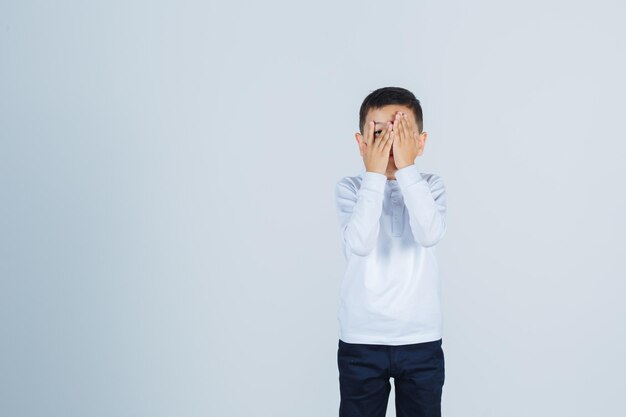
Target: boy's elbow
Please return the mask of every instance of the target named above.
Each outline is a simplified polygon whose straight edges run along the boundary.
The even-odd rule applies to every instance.
[[[414,240],[422,246],[427,248],[435,246],[441,239],[442,238],[438,238],[436,239],[428,239],[430,240],[424,239],[416,239]]]
[[[414,240],[422,246],[425,247],[432,247],[439,243],[444,236],[446,232],[447,228],[445,222],[441,223],[441,227],[429,234],[421,236],[414,235]]]
[[[343,230],[343,240],[349,251],[353,254],[359,256],[367,256],[374,250],[377,244],[378,230],[378,226],[368,235],[363,233],[359,230],[349,225],[346,225]]]
[[[367,244],[361,241],[356,241],[350,238],[347,238],[346,242],[351,253],[358,256],[366,256],[370,254],[373,250],[376,242]]]
[[[374,249],[373,246],[371,247],[361,247],[351,248],[351,252],[355,255],[360,256],[368,256],[373,250]]]

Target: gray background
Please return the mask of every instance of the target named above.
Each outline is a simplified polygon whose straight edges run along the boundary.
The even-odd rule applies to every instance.
[[[373,89],[385,86],[408,87],[422,102],[428,139],[424,155],[416,160],[421,171],[442,175],[448,191],[448,233],[438,247],[443,292],[446,371],[442,412],[448,416],[622,416],[626,409],[623,403],[626,339],[623,296],[625,288],[624,108],[626,61],[624,54],[624,4],[618,1],[494,2],[299,2],[1,1],[0,11],[0,416],[334,416],[339,406],[336,315],[344,266],[333,197],[335,182],[344,175],[356,175],[363,166],[355,142],[360,102]],[[392,390],[387,415],[395,415]]]

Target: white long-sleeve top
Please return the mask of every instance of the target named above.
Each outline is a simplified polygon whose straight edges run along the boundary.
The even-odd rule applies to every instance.
[[[335,195],[343,250],[347,264],[341,287],[341,300],[337,318],[339,322],[339,337],[343,342],[394,345],[418,343],[442,339],[441,290],[435,248],[446,232],[446,193],[443,181],[439,175],[419,173],[417,165],[413,164],[395,171],[396,180],[388,180],[384,174],[364,170],[357,176],[346,176],[336,183]]]

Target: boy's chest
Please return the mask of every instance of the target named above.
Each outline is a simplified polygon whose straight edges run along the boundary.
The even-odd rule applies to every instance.
[[[404,199],[399,189],[388,189],[385,193],[385,197],[383,201],[383,206],[381,220],[381,225],[387,235],[391,237],[403,237],[405,230],[405,224],[408,220]]]

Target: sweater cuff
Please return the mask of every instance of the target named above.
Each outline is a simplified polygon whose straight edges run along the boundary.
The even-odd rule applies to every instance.
[[[424,180],[424,178],[418,170],[415,163],[400,169],[396,171],[395,176],[397,180],[398,184],[401,188],[405,188],[418,182]]]
[[[361,188],[372,190],[384,194],[385,187],[387,179],[386,175],[379,173],[375,172],[365,171],[362,182]]]

